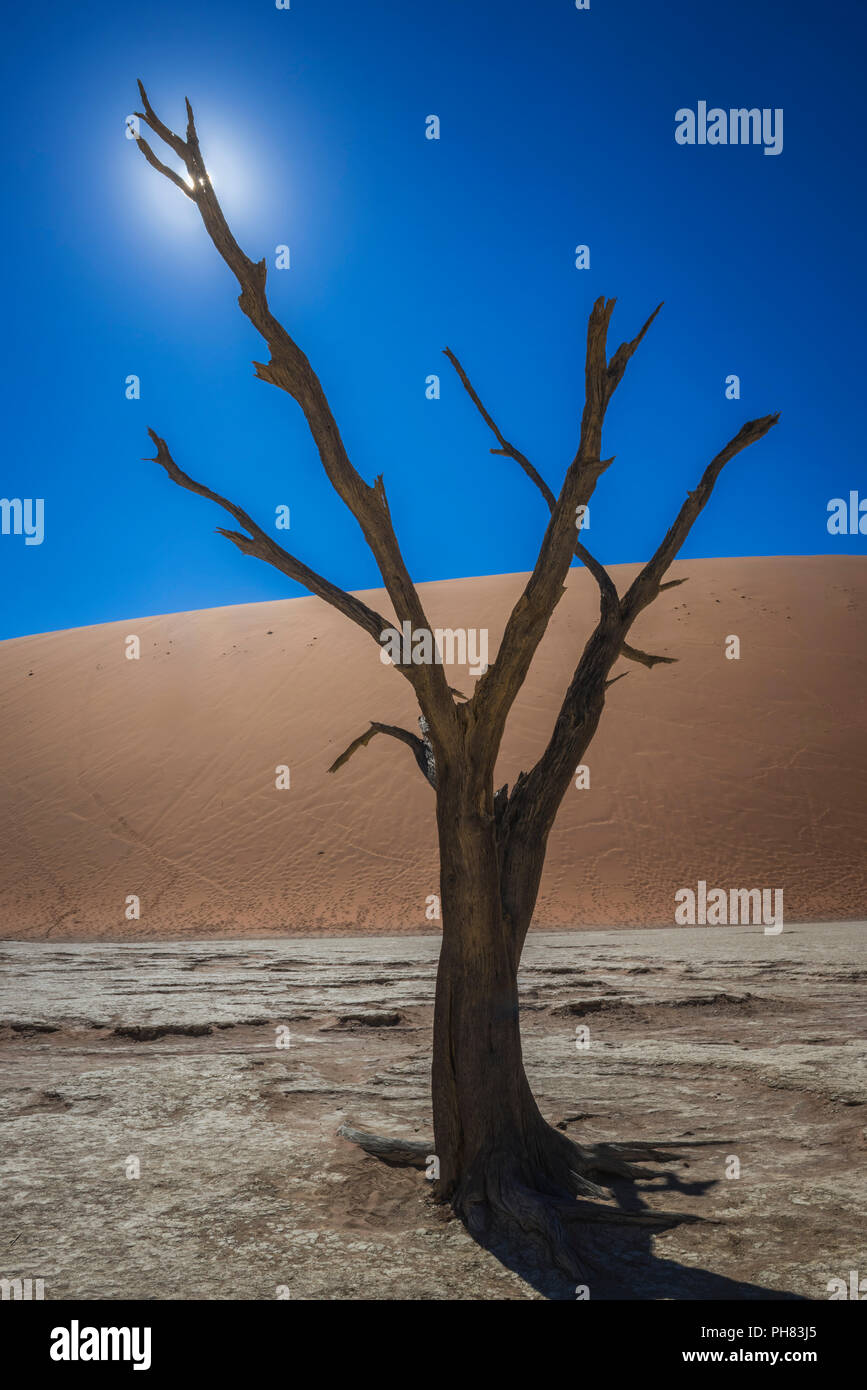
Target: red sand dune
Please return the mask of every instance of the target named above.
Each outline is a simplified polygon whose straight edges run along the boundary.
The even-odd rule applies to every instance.
[[[380,736],[333,776],[328,765],[372,719],[417,728],[411,688],[379,659],[371,639],[314,597],[147,618],[11,640],[0,645],[3,798],[0,867],[0,934],[8,938],[122,938],[285,933],[370,933],[437,929],[425,916],[426,899],[438,886],[432,794],[404,745]],[[611,689],[599,733],[588,754],[591,789],[569,791],[552,837],[535,923],[541,927],[672,924],[676,889],[689,886],[782,887],[788,921],[865,917],[866,726],[864,625],[867,562],[858,556],[681,561],[672,573],[691,582],[664,594],[633,629],[634,644],[679,660],[652,670],[622,661],[630,675]],[[540,753],[599,602],[588,573],[575,570],[510,720],[497,779],[510,781]],[[432,626],[490,628],[491,656],[523,576],[510,575],[421,585]],[[124,638],[133,632],[141,638],[141,660],[125,659]],[[141,920],[124,920],[128,894],[141,897]],[[276,765],[291,766],[291,789],[275,789]],[[741,660],[724,659],[727,635],[740,637]],[[637,567],[617,565],[612,572],[622,592]],[[455,667],[450,683],[469,691],[473,678]],[[365,596],[386,614],[389,604],[379,592]]]

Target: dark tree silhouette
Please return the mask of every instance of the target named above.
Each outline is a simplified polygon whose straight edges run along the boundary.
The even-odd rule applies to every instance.
[[[636,337],[607,356],[607,333],[615,301],[598,298],[591,311],[587,334],[584,404],[577,450],[555,495],[526,456],[503,436],[454,353],[444,351],[498,444],[490,452],[514,460],[543,494],[551,513],[532,572],[509,617],[495,658],[467,700],[448,686],[442,664],[395,664],[412,686],[421,712],[421,737],[391,724],[372,723],[334,763],[332,772],[378,733],[406,742],[436,796],[443,933],[437,978],[432,1067],[433,1148],[347,1130],[343,1134],[390,1161],[422,1165],[431,1150],[440,1160],[438,1191],[479,1239],[522,1246],[571,1276],[582,1273],[574,1226],[590,1220],[668,1222],[663,1214],[627,1213],[598,1204],[609,1194],[593,1177],[634,1178],[648,1174],[634,1163],[670,1159],[667,1149],[618,1144],[581,1147],[543,1119],[524,1073],[519,1026],[517,969],[538,894],[549,835],[557,810],[599,724],[613,667],[621,656],[650,667],[669,658],[644,653],[626,641],[638,616],[662,591],[684,581],[664,579],[728,460],[769,432],[778,414],[747,422],[709,464],[657,549],[622,597],[609,574],[576,538],[576,508],[588,504],[600,476],[613,460],[602,458],[602,430],[608,404],[657,312],[652,314]],[[254,263],[240,249],[227,224],[205,168],[189,100],[185,139],[161,122],[139,82],[144,110],[136,115],[183,161],[189,182],[162,163],[140,133],[136,140],[147,161],[195,203],[212,242],[240,284],[239,306],[268,345],[270,361],[253,363],[258,377],[288,393],[300,406],[333,488],[359,523],[400,624],[408,621],[413,632],[430,632],[430,624],[401,554],[381,475],[369,486],[352,465],[318,377],[307,358],[268,307],[265,259]],[[494,769],[506,722],[577,555],[600,588],[600,617],[579,658],[548,743],[535,766],[495,792]],[[392,622],[288,553],[239,506],[195,481],[176,464],[165,440],[150,429],[157,461],[175,483],[220,505],[242,529],[219,531],[242,551],[281,570],[366,630],[378,645]]]

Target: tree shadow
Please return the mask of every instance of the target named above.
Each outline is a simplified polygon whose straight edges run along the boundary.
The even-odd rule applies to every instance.
[[[587,1270],[584,1280],[590,1301],[757,1301],[761,1300],[810,1301],[791,1291],[734,1279],[663,1257],[653,1251],[651,1233],[631,1228],[606,1227],[604,1233],[589,1226],[572,1232],[577,1254]],[[501,1262],[547,1299],[553,1301],[575,1301],[579,1296],[579,1286],[574,1279],[553,1268],[540,1268],[521,1253],[497,1242],[488,1243],[483,1240],[478,1242]]]
[[[526,1244],[499,1237],[474,1236],[475,1241],[547,1299],[554,1301],[573,1301],[582,1296],[591,1300],[624,1301],[674,1300],[679,1301],[811,1301],[796,1292],[727,1277],[706,1268],[687,1265],[656,1252],[656,1238],[682,1224],[718,1225],[689,1213],[657,1214],[645,1199],[645,1193],[670,1191],[692,1196],[705,1195],[719,1180],[684,1181],[678,1173],[662,1172],[639,1185],[619,1179],[609,1183],[617,1208],[585,1201],[576,1202],[576,1209],[586,1211],[589,1219],[584,1223],[577,1214],[566,1230],[569,1247],[584,1274],[580,1282],[550,1263],[540,1265],[537,1251],[531,1251]],[[628,1224],[629,1218],[640,1215],[657,1218],[653,1226]],[[623,1213],[627,1223],[619,1225],[610,1220],[617,1210]],[[594,1215],[603,1217],[605,1224],[595,1224]]]
[[[598,1144],[591,1149],[615,1205],[587,1198],[550,1198],[548,1212],[539,1217],[538,1206],[545,1207],[547,1199],[539,1192],[535,1217],[516,1234],[522,1218],[505,1212],[507,1233],[495,1214],[486,1232],[463,1223],[472,1239],[549,1301],[575,1301],[580,1298],[611,1301],[810,1301],[805,1295],[735,1279],[664,1257],[654,1249],[654,1238],[683,1224],[710,1228],[724,1223],[689,1212],[662,1212],[649,1205],[645,1197],[664,1192],[703,1198],[721,1179],[687,1179],[674,1170],[632,1167],[631,1159],[668,1163],[685,1158],[678,1150],[717,1147],[722,1141],[703,1140],[661,1144]],[[389,1166],[423,1168],[432,1143],[385,1138],[343,1125],[338,1133]],[[618,1164],[620,1176],[611,1175],[611,1163]],[[540,1241],[539,1225],[547,1228]]]

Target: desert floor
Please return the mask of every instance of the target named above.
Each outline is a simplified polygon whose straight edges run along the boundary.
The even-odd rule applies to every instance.
[[[340,1123],[426,1139],[435,936],[366,939],[230,941],[137,944],[6,942],[2,947],[2,1275],[44,1278],[47,1298],[274,1299],[281,1287],[292,1299],[574,1299],[575,1292],[542,1271],[506,1267],[433,1204],[423,1172],[386,1167],[335,1135]],[[532,934],[521,975],[526,1068],[545,1114],[585,1140],[649,1140],[700,1144],[666,1167],[671,1177],[639,1183],[640,1203],[650,1209],[700,1214],[708,1222],[652,1233],[597,1226],[587,1231],[590,1298],[828,1298],[827,1280],[866,1270],[864,922],[788,927],[776,937],[748,927]],[[590,1049],[575,1048],[576,1026],[590,1026]],[[740,1178],[726,1177],[732,1155],[740,1161]],[[138,1179],[125,1176],[131,1157],[141,1165]]]

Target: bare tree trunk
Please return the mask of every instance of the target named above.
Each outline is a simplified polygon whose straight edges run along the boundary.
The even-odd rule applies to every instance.
[[[459,772],[457,785],[441,774],[438,798],[443,936],[436,986],[432,1072],[434,1147],[439,1163],[438,1195],[449,1202],[473,1235],[486,1241],[516,1241],[526,1250],[528,1236],[542,1256],[577,1277],[581,1272],[559,1220],[557,1204],[574,1201],[576,1193],[604,1195],[582,1176],[581,1151],[561,1132],[551,1127],[540,1113],[524,1071],[520,1031],[517,970],[526,927],[516,941],[515,925],[502,910],[497,832],[491,785],[474,788]]]
[[[439,1159],[441,1192],[448,1196],[460,1189],[469,1170],[485,1160],[490,1147],[517,1141],[526,1123],[528,1094],[523,1078],[518,1017],[517,973],[500,901],[498,855],[491,786],[464,766],[455,772],[441,770],[437,801],[439,835],[443,938],[437,978],[433,1062],[433,1108],[436,1153]]]

